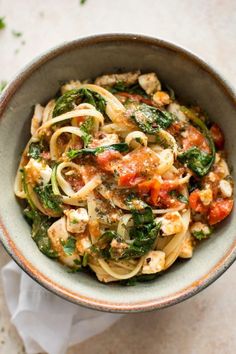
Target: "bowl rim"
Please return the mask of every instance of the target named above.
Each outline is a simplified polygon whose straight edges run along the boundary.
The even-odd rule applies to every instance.
[[[42,286],[53,293],[73,303],[97,310],[120,313],[150,311],[167,307],[176,304],[185,300],[200,292],[212,283],[228,269],[236,259],[236,239],[233,243],[230,248],[212,268],[203,276],[196,281],[184,288],[170,295],[155,299],[156,300],[139,301],[132,303],[117,303],[110,301],[109,302],[90,297],[86,297],[65,288],[60,284],[54,282],[36,268],[20,253],[6,228],[3,223],[0,215],[0,230],[1,242],[8,253],[21,268],[33,279]],[[164,40],[148,36],[136,34],[130,34],[113,33],[111,34],[104,34],[94,35],[77,39],[63,43],[48,50],[34,59],[28,64],[18,71],[11,81],[0,96],[0,120],[7,106],[9,101],[16,92],[31,75],[35,71],[47,62],[62,54],[75,48],[82,48],[100,43],[113,42],[129,42],[143,44],[147,46],[161,47],[182,55],[186,59],[194,63],[213,78],[228,97],[230,101],[234,104],[236,103],[234,88],[216,71],[211,66],[196,55],[180,46]]]

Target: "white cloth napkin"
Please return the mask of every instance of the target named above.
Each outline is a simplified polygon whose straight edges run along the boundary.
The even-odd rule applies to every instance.
[[[11,314],[11,319],[23,341],[28,354],[35,354],[43,351],[49,354],[65,354],[69,346],[79,343],[105,330],[123,315],[105,313],[81,307],[68,302],[49,292],[34,281],[26,274],[11,260],[2,270],[2,275],[4,291],[8,307]]]

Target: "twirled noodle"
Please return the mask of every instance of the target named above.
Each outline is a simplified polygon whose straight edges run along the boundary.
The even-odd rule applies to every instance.
[[[75,170],[79,175],[80,173],[80,169],[78,165],[72,162],[63,162],[57,166],[56,174],[56,178],[58,183],[60,187],[67,196],[73,196],[75,193],[71,186],[62,175],[62,170],[66,168],[70,168]]]
[[[77,192],[76,192],[72,195],[68,197],[64,197],[63,195],[63,202],[66,204],[77,206],[77,205],[81,205],[81,202],[86,201],[87,196],[96,188],[102,183],[101,178],[99,175],[96,175]]]
[[[106,261],[102,259],[98,259],[98,262],[103,270],[107,273],[112,277],[119,280],[123,280],[128,279],[136,275],[140,270],[143,264],[143,258],[140,258],[135,267],[132,271],[124,274],[121,274],[125,272],[123,271],[125,270],[121,269],[122,273],[118,273],[118,272],[114,270],[116,268],[113,266],[109,266],[109,265]]]
[[[132,214],[127,214],[123,216],[122,216],[118,224],[117,231],[118,234],[125,240],[129,239],[129,236],[127,228],[129,223],[132,218]]]
[[[125,143],[126,143],[134,148],[136,148],[140,146],[140,145],[143,146],[147,147],[148,141],[147,137],[143,132],[137,131],[133,131],[127,135],[125,139]]]
[[[43,124],[47,121],[51,119],[52,119],[52,115],[55,105],[55,100],[53,99],[54,100],[50,100],[47,104],[44,109],[43,114],[42,120]]]

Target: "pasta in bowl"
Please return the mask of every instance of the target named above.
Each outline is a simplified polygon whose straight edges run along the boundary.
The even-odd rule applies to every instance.
[[[16,196],[24,201],[24,214],[32,227],[32,236],[40,251],[49,257],[57,259],[73,271],[91,270],[101,282],[123,281],[129,283],[136,280],[151,279],[164,272],[179,258],[190,259],[198,243],[210,236],[219,223],[229,215],[233,207],[233,183],[225,157],[223,133],[217,124],[212,123],[200,107],[186,107],[179,102],[172,89],[160,82],[156,73],[143,73],[136,71],[119,74],[110,74],[97,77],[93,83],[72,81],[62,86],[60,96],[48,102],[45,107],[36,104],[31,126],[32,136],[25,149],[18,169],[14,187]]]

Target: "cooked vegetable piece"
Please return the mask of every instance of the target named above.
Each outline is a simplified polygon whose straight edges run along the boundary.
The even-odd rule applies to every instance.
[[[120,152],[125,152],[129,151],[129,146],[125,143],[121,143],[117,144],[114,144],[106,146],[103,146],[95,148],[87,148],[78,150],[74,149],[71,149],[67,154],[67,156],[71,159],[87,155],[93,155],[95,156],[105,151],[114,150]]]
[[[31,233],[33,239],[36,243],[40,251],[50,258],[54,258],[58,257],[58,253],[54,251],[51,246],[51,242],[47,234],[47,231],[53,222],[53,219],[50,218],[33,209],[28,208],[24,210],[24,214],[31,225],[32,229]]]
[[[62,201],[60,196],[53,193],[52,186],[51,184],[48,184],[44,186],[43,185],[39,185],[34,188],[34,190],[37,194],[41,202],[46,209],[49,209],[55,212],[60,214],[62,212],[61,203]]]
[[[202,177],[206,175],[209,171],[211,167],[212,163],[212,155],[210,155],[202,151],[199,148],[193,147],[179,155],[178,156],[178,160],[182,163],[187,165],[192,171],[196,173],[197,176]]]
[[[79,103],[83,103],[85,102],[95,106],[96,109],[103,113],[105,112],[106,105],[105,101],[101,95],[97,93],[85,88],[80,88],[82,89],[75,89],[68,91],[57,99],[55,107],[53,111],[53,117],[55,117],[74,109]]]
[[[157,108],[149,106],[143,103],[143,104],[138,105],[136,109],[131,113],[131,117],[143,132],[150,134],[156,134],[160,128],[165,129],[167,128],[174,122],[175,118],[170,112],[162,110],[160,110]]]

